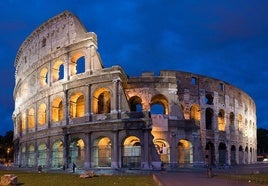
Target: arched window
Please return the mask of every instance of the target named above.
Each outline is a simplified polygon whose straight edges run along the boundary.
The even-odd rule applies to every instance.
[[[82,52],[78,52],[73,55],[71,59],[71,63],[69,64],[70,68],[70,72],[71,74],[69,75],[73,76],[73,75],[85,72],[85,58]]]
[[[218,114],[218,130],[221,131],[225,131],[225,125],[224,114],[225,116],[224,110],[220,109],[219,113]]]
[[[206,111],[206,129],[212,129],[213,121],[213,110],[211,108],[207,108]]]
[[[40,72],[39,78],[40,86],[43,87],[48,84],[48,77],[47,79],[48,72],[47,68],[43,68]]]
[[[140,112],[142,111],[142,100],[141,98],[137,96],[134,96],[130,98],[129,101],[130,105],[130,109],[131,111]]]
[[[28,127],[29,129],[33,129],[35,126],[35,113],[33,108],[31,108],[30,110],[29,108],[28,117]]]
[[[101,88],[97,90],[96,90],[93,97],[93,107],[94,113],[99,114],[110,113],[111,109],[111,94],[109,90],[105,88]]]
[[[82,93],[76,93],[72,95],[70,99],[70,117],[74,118],[79,117],[83,117],[85,113],[85,109],[84,96]]]
[[[55,62],[51,71],[52,81],[53,82],[55,82],[64,78],[64,62],[61,60],[59,60]]]
[[[242,121],[242,116],[240,113],[237,118],[238,124],[238,130],[241,131],[242,131],[243,126]]]
[[[52,122],[55,122],[62,121],[63,117],[63,105],[62,100],[61,98],[57,98],[53,100],[52,105],[52,114],[51,119],[52,117]]]
[[[193,104],[190,109],[190,119],[197,120],[195,121],[200,121],[201,114],[200,113],[200,109],[199,105],[195,104]]]
[[[150,104],[151,108],[150,107],[151,114],[168,114],[169,112],[168,107],[168,103],[167,98],[163,95],[159,95],[161,94],[153,96]]]
[[[230,119],[230,125],[234,125],[234,118],[235,120],[234,116],[235,117],[233,112],[230,112],[229,121]]]
[[[38,109],[38,124],[40,125],[44,125],[46,122],[46,104],[42,103],[42,105],[41,103]]]
[[[213,105],[213,96],[210,94],[206,94],[205,101],[205,103],[209,105]]]

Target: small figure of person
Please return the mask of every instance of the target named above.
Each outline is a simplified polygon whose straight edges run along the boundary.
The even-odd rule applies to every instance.
[[[40,164],[38,167],[38,173],[41,173],[42,171],[42,166]]]
[[[75,173],[76,164],[73,162],[72,167],[73,173]]]

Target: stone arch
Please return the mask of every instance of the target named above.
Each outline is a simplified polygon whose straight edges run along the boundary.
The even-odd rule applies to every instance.
[[[250,163],[249,162],[249,150],[247,145],[245,148],[245,159],[244,159],[246,164]]]
[[[38,158],[38,166],[46,167],[47,163],[47,156],[46,151],[47,153],[47,147],[45,143],[42,143],[38,145],[38,156],[37,154]]]
[[[206,148],[205,146],[206,154],[205,159],[207,164],[210,165],[215,165],[215,148],[214,144],[210,141],[206,143]]]
[[[79,117],[83,117],[85,113],[85,104],[84,97],[83,93],[79,92],[76,92],[75,94],[74,92],[70,98],[70,117],[73,118]]]
[[[95,140],[94,143],[93,157],[94,167],[111,167],[111,146],[112,146],[110,138],[105,136],[106,137],[101,137]]]
[[[221,166],[225,166],[227,163],[227,148],[225,143],[221,142],[218,147],[219,159],[219,165]]]
[[[70,69],[70,75],[72,76],[76,74],[84,73],[85,71],[85,56],[83,52],[76,52],[76,53],[72,55],[70,65],[69,63]]]
[[[28,167],[34,167],[35,155],[35,149],[33,144],[30,144],[28,147]]]
[[[130,106],[130,110],[133,111],[141,112],[142,110],[142,100],[141,98],[137,96],[134,96],[130,98],[129,101]]]
[[[195,121],[200,121],[201,115],[200,110],[201,112],[200,106],[197,104],[193,104],[190,109],[190,119],[197,120]]]
[[[70,158],[71,158],[69,162],[74,163],[76,164],[77,168],[82,168],[84,166],[85,158],[85,145],[83,140],[81,139],[74,139],[71,143],[69,148],[70,154],[69,152]]]
[[[207,93],[205,97],[205,103],[209,105],[213,105],[213,99],[214,99],[212,94],[208,93]]]
[[[218,115],[218,130],[221,131],[225,131],[225,113],[223,109],[220,109]]]
[[[230,161],[231,165],[236,165],[236,149],[235,145],[232,145],[230,151],[231,149],[231,154]]]
[[[94,92],[93,99],[93,110],[95,114],[99,114],[110,113],[111,109],[111,91],[109,89],[105,88],[99,88]]]
[[[135,136],[129,136],[123,141],[122,150],[122,167],[133,168],[140,168],[141,166],[141,143],[139,138]]]
[[[179,140],[179,141],[177,145],[178,151],[178,162],[180,166],[181,166],[193,163],[193,152],[192,143],[190,141],[183,139]]]
[[[244,162],[244,156],[243,147],[241,146],[239,146],[239,164],[243,164]]]
[[[235,116],[233,112],[230,112],[229,119],[230,125],[234,125]]]
[[[38,124],[40,125],[44,125],[46,122],[46,104],[45,103],[41,103],[38,108]]]
[[[22,132],[25,132],[27,127],[26,124],[26,113],[22,113],[21,120],[21,128]]]
[[[206,108],[205,115],[206,119],[205,117],[206,125],[206,129],[210,129],[209,130],[213,129],[213,116],[214,112],[213,114],[213,109],[209,108]]]
[[[41,87],[43,87],[47,85],[48,83],[48,69],[45,67],[41,69],[39,75],[39,82]]]
[[[169,114],[169,106],[167,98],[164,95],[160,94],[156,94],[158,95],[154,95],[151,100],[150,105],[150,110],[152,114],[167,114],[165,115]]]
[[[238,122],[238,129],[241,133],[243,128],[242,119],[243,119],[241,114],[238,114],[237,120]]]
[[[52,146],[52,168],[62,168],[63,166],[63,142],[60,140],[58,140],[54,142]]]
[[[64,78],[64,61],[62,60],[58,60],[56,61],[55,61],[52,67],[51,72],[52,82],[55,82]]]
[[[51,107],[52,107],[51,110],[51,118],[52,122],[58,122],[63,120],[63,114],[64,116],[63,111],[64,111],[63,108],[63,103],[62,98],[58,97],[54,99],[53,99]]]
[[[22,146],[21,151],[21,159],[20,166],[22,167],[26,167],[27,163],[26,151],[26,147],[24,146]]]
[[[153,142],[155,146],[157,152],[160,157],[162,163],[167,164],[171,163],[170,162],[170,147],[169,143],[165,140],[160,138],[156,138],[158,139],[154,139]]]
[[[28,112],[28,129],[33,129],[35,126],[35,113],[34,108],[30,108]]]

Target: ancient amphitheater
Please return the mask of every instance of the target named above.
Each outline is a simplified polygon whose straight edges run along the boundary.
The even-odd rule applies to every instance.
[[[87,32],[77,17],[70,12],[65,11],[47,21],[31,33],[22,44],[18,51],[15,61],[15,86],[14,91],[15,109],[13,114],[14,128],[14,164],[23,167],[36,167],[40,165],[49,169],[55,169],[68,168],[74,162],[81,169],[127,169],[132,168],[144,170],[159,169],[163,166],[169,168],[210,164],[217,166],[256,163],[256,111],[255,104],[251,97],[241,90],[221,80],[192,73],[176,71],[160,71],[159,75],[147,72],[138,77],[128,77],[120,66],[104,67],[98,52],[97,35],[92,32]]]

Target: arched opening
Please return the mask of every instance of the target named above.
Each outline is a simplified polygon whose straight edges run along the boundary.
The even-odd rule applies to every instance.
[[[230,124],[231,126],[234,125],[234,118],[235,120],[234,116],[235,117],[233,112],[230,112],[229,121],[230,119]]]
[[[130,136],[126,138],[123,143],[122,156],[122,167],[133,168],[140,168],[141,164],[141,146],[140,139],[134,136]]]
[[[237,118],[238,124],[238,128],[239,132],[242,132],[243,127],[242,122],[242,116],[240,113]]]
[[[71,118],[82,117],[84,116],[85,110],[84,95],[81,93],[77,93],[73,94],[70,98],[70,116]]]
[[[210,165],[215,165],[215,147],[213,143],[209,141],[210,142],[207,142],[205,149],[206,150],[206,154],[205,159],[207,164]]]
[[[85,57],[83,56],[79,58],[76,62],[76,72],[77,70],[76,74],[84,73],[85,71]]]
[[[160,157],[162,163],[165,164],[169,164],[170,162],[170,147],[167,141],[166,141],[162,139],[155,139],[153,142],[155,146],[157,152]]]
[[[64,62],[61,60],[59,60],[55,62],[51,70],[52,83],[53,82],[55,82],[64,78]]]
[[[244,162],[244,156],[243,147],[241,146],[239,146],[239,164],[243,164]]]
[[[236,165],[236,149],[235,145],[232,145],[231,148],[231,165]]]
[[[226,165],[226,163],[227,157],[226,159],[227,155],[227,149],[225,144],[224,143],[220,143],[218,147],[219,155],[219,165],[222,166]]]
[[[34,145],[30,145],[28,148],[28,167],[33,167],[34,165],[35,154],[34,151]]]
[[[134,96],[129,99],[130,106],[130,110],[136,112],[142,112],[142,100],[141,98],[137,96]]]
[[[224,110],[220,109],[219,113],[218,114],[218,130],[221,131],[225,131],[225,118],[224,120],[225,115]]]
[[[94,113],[99,114],[110,113],[111,109],[111,94],[109,90],[105,88],[101,88],[94,92],[93,107]]]
[[[41,103],[39,106],[38,111],[38,124],[40,125],[44,125],[46,122],[46,104],[45,103]]]
[[[42,68],[40,72],[39,77],[40,86],[43,87],[47,85],[48,83],[48,77],[47,79],[48,72],[47,68]]]
[[[26,131],[26,115],[27,114],[23,113],[21,119],[21,128],[22,132]]]
[[[248,164],[249,162],[249,157],[248,154],[249,156],[248,148],[246,145],[245,152],[245,163]]]
[[[30,108],[28,114],[28,127],[29,129],[33,129],[35,126],[35,113],[33,108]]]
[[[38,166],[46,167],[47,163],[46,161],[48,159],[46,158],[47,156],[46,152],[47,150],[46,144],[42,143],[44,144],[40,144],[38,147]]]
[[[75,163],[77,167],[78,168],[82,168],[84,166],[85,156],[85,148],[84,141],[81,139],[77,139],[73,141],[70,145],[70,153],[71,163]]]
[[[25,167],[27,163],[26,154],[26,148],[27,147],[23,146],[21,152],[21,164],[20,162],[21,167]]]
[[[212,130],[210,129],[212,129],[213,121],[213,110],[211,108],[207,108],[206,111],[205,116],[206,114],[206,129]]]
[[[93,154],[94,164],[95,167],[111,167],[111,140],[107,137],[103,137],[95,141],[94,146],[94,150]]]
[[[63,166],[63,145],[62,141],[58,141],[54,142],[54,143],[52,147],[52,168],[62,168]]]
[[[57,98],[53,100],[52,105],[52,110],[51,115],[52,113],[51,119],[52,117],[52,122],[57,122],[62,121],[63,117],[63,105],[62,100],[61,98]]]
[[[71,61],[69,65],[70,71],[70,75],[72,76],[76,74],[83,73],[85,72],[85,58],[82,52],[77,52],[79,53],[76,53],[72,56]]]
[[[154,97],[153,95],[150,105],[150,110],[151,114],[167,114],[169,113],[168,106],[168,102],[166,97],[162,95],[155,95]]]
[[[193,104],[190,109],[190,119],[193,120],[200,121],[201,116],[200,109],[200,108],[198,104]]]
[[[206,94],[205,99],[205,103],[209,105],[213,105],[213,96],[210,94]]]
[[[180,166],[184,166],[192,163],[193,161],[193,151],[191,142],[190,142],[187,140],[182,139],[180,140],[179,141],[179,142],[177,146],[178,150],[178,162]]]

